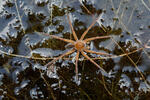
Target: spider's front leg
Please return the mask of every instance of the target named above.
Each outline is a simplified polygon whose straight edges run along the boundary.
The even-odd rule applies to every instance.
[[[55,39],[60,40],[65,42],[74,44],[75,41],[68,39],[62,38],[57,36],[44,33],[39,33],[44,35],[47,36],[48,36]]]
[[[73,27],[70,19],[68,13],[67,16],[71,30],[72,30],[73,36],[75,40],[78,40],[78,38]]]

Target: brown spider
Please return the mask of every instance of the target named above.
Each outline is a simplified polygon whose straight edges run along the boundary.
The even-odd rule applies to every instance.
[[[109,36],[104,36],[98,37],[100,36],[88,38],[84,39],[85,36],[88,32],[93,26],[96,23],[97,19],[95,19],[92,23],[82,35],[80,39],[79,40],[75,32],[70,20],[69,15],[67,15],[67,16],[69,23],[70,26],[73,34],[73,36],[75,40],[75,41],[63,38],[53,35],[49,35],[50,37],[60,40],[70,43],[71,43],[72,46],[73,44],[73,48],[67,52],[57,57],[47,64],[44,66],[50,66],[59,59],[70,54],[71,54],[76,51],[77,52],[76,55],[75,61],[76,60],[75,64],[75,68],[76,78],[78,77],[78,64],[79,54],[81,53],[85,58],[89,60],[101,70],[103,75],[107,75],[108,73],[93,60],[83,52],[98,54],[99,55],[106,55],[110,56],[110,54],[98,52],[91,50],[89,50],[86,46],[87,42],[98,39],[109,38],[111,37]]]

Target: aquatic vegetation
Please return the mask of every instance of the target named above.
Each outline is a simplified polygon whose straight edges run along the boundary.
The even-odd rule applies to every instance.
[[[150,58],[149,53],[149,23],[148,19],[149,11],[148,1],[144,0],[140,1],[136,0],[71,0],[73,1],[66,0],[5,0],[0,2],[0,24],[1,22],[0,33],[0,99],[30,99],[28,100],[36,99],[54,99],[52,100],[61,99],[69,100],[72,99],[92,100],[99,99],[117,100],[128,99],[145,99],[149,98],[149,84],[150,80],[149,67],[149,62]],[[75,75],[79,79],[78,83],[75,79]],[[53,77],[49,76],[50,71]],[[100,15],[97,19],[94,17]],[[111,76],[106,77],[108,73]],[[65,15],[69,12],[69,15]]]

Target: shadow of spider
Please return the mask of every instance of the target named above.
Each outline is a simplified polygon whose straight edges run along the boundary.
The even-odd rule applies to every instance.
[[[57,57],[45,65],[49,69],[54,63],[55,62],[60,59],[64,57],[65,56],[69,55],[75,52],[78,52],[76,53],[75,62],[75,70],[77,80],[78,78],[78,62],[80,53],[87,59],[90,61],[96,66],[100,69],[103,75],[108,76],[108,73],[99,65],[92,59],[87,55],[85,54],[88,53],[92,53],[100,55],[111,56],[111,55],[106,53],[98,52],[91,50],[88,48],[87,47],[87,42],[89,42],[93,40],[100,39],[109,38],[112,36],[98,36],[84,39],[84,38],[88,32],[94,25],[96,22],[98,18],[95,19],[92,23],[82,35],[80,38],[78,38],[75,32],[71,22],[68,14],[67,13],[67,18],[69,22],[69,25],[71,29],[73,36],[74,40],[67,39],[63,38],[53,35],[47,35],[49,36],[55,39],[57,39],[68,43],[72,45],[72,46],[71,50],[70,50],[63,54]],[[46,35],[48,34],[44,34]]]

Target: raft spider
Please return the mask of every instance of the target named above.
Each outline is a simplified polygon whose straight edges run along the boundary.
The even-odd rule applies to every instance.
[[[53,35],[47,35],[55,39],[57,39],[68,43],[74,46],[73,47],[73,48],[65,53],[57,57],[45,65],[47,67],[49,67],[53,65],[53,63],[65,56],[66,56],[75,52],[78,52],[76,53],[75,62],[75,68],[76,78],[78,78],[78,61],[80,53],[87,59],[90,61],[99,68],[102,72],[102,74],[107,75],[108,73],[101,67],[92,59],[87,55],[86,54],[85,52],[90,53],[98,54],[99,55],[103,55],[110,56],[110,54],[100,52],[92,51],[94,50],[89,50],[86,46],[87,42],[89,42],[93,40],[99,39],[110,38],[110,36],[98,36],[84,39],[84,38],[88,32],[93,26],[96,23],[97,19],[95,19],[92,23],[86,30],[78,40],[78,38],[75,32],[69,17],[69,15],[67,15],[68,21],[69,21],[69,25],[71,29],[73,36],[73,37],[75,40],[76,41],[72,40],[63,38]]]

